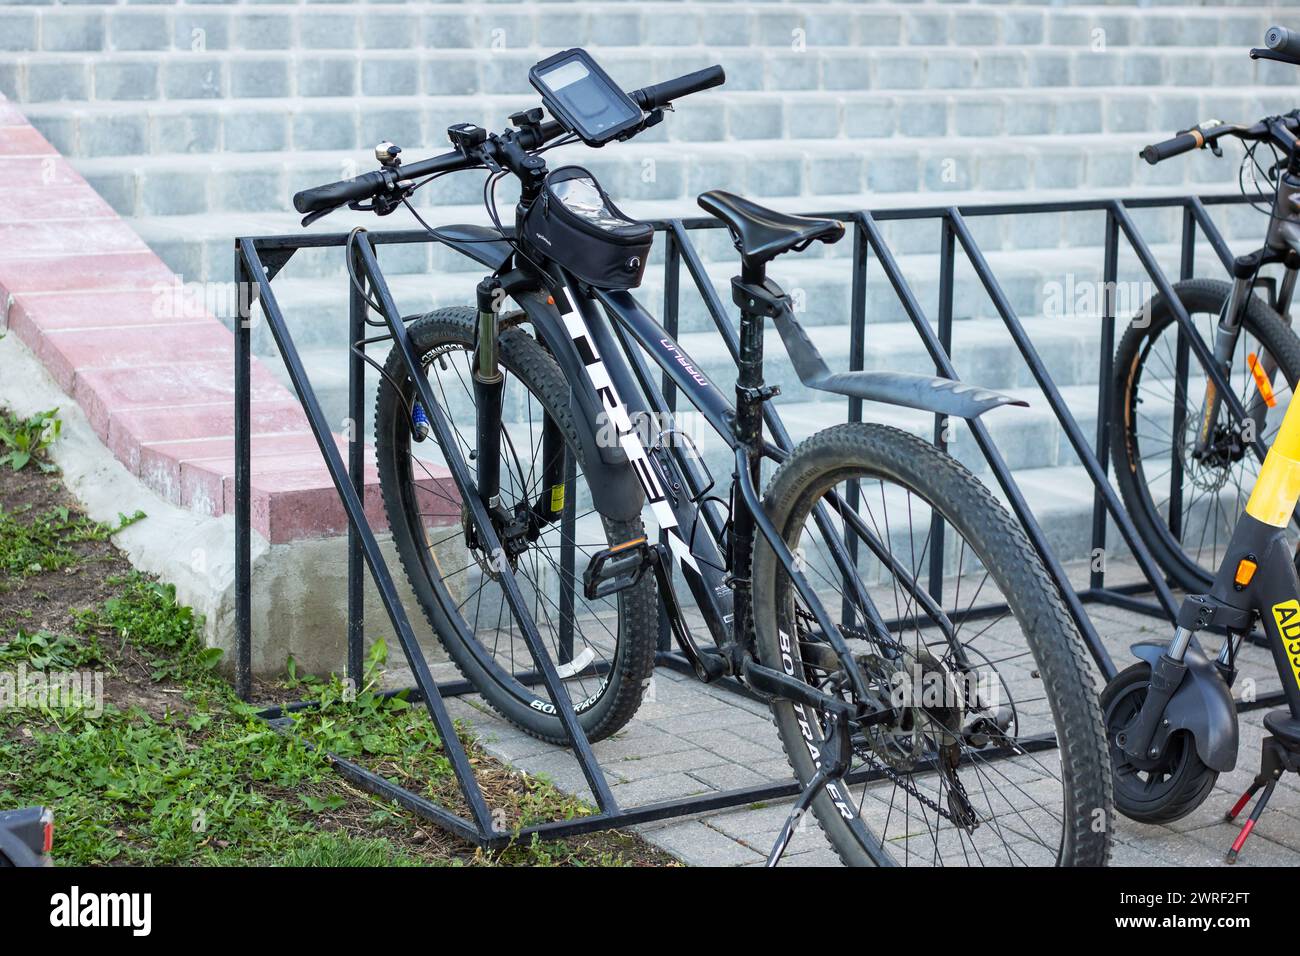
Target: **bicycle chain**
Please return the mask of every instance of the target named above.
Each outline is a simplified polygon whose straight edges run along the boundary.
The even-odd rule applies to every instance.
[[[871,762],[873,766],[893,782],[895,786],[900,787],[954,826],[964,830],[974,830],[979,824],[979,817],[975,817],[974,823],[962,821],[952,809],[945,809],[935,800],[919,791],[916,784],[882,760],[871,750],[853,748],[858,755]],[[970,796],[961,780],[956,773],[949,775],[940,771],[948,781],[953,793],[957,793],[966,806],[971,806]],[[975,809],[971,807],[971,814],[975,814]]]
[[[951,812],[943,808],[935,801],[924,794],[907,778],[878,757],[872,750],[860,750],[859,754],[874,765],[874,769],[878,770],[920,802],[954,824],[958,824]],[[956,786],[961,787],[960,781],[955,780]],[[963,796],[965,796],[964,786],[962,788]]]

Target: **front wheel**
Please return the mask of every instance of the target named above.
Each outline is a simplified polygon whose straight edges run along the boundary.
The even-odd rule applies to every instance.
[[[1139,713],[1146,698],[1151,680],[1151,667],[1143,661],[1126,668],[1110,681],[1103,692],[1101,701],[1112,764],[1116,808],[1128,818],[1143,823],[1166,823],[1182,818],[1196,809],[1210,793],[1219,775],[1199,760],[1193,739],[1185,732],[1173,735],[1161,760],[1135,760],[1122,749],[1116,738]]]
[[[838,623],[864,681],[879,698],[893,701],[893,718],[853,733],[853,768],[813,803],[816,818],[841,858],[850,865],[1105,865],[1109,856],[1110,785],[1102,723],[1084,644],[1022,530],[972,474],[934,446],[894,428],[853,422],[823,431],[801,444],[775,474],[764,495],[765,507],[823,605]],[[755,549],[753,626],[759,660],[832,695],[846,698],[845,664],[833,653],[770,545],[760,537]],[[775,700],[773,716],[795,775],[805,786],[817,769],[826,723],[821,711],[786,700]],[[857,550],[856,574],[867,590],[865,603],[845,583],[852,571],[831,557],[826,528]],[[867,623],[873,608],[885,633]],[[942,560],[932,560],[942,533]]]
[[[524,731],[555,744],[568,741],[550,696],[532,675],[533,657],[505,597],[502,573],[509,565],[546,651],[556,663],[582,727],[593,741],[615,733],[634,715],[653,669],[657,622],[655,582],[648,576],[614,595],[588,600],[576,584],[594,553],[646,534],[639,517],[628,521],[606,520],[593,509],[570,400],[570,386],[547,351],[520,327],[507,325],[500,334],[499,353],[503,383],[498,498],[491,513],[504,553],[487,552],[447,471],[448,452],[415,421],[419,399],[395,347],[383,370],[375,412],[375,448],[383,502],[396,549],[417,598],[448,655],[489,704]],[[480,463],[474,460],[477,415],[472,380],[476,314],[473,308],[449,308],[412,320],[406,331],[449,422],[453,440],[476,486]]]

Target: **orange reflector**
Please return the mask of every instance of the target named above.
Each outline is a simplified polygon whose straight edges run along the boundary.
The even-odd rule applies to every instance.
[[[553,296],[548,296],[547,300],[547,304],[550,305],[554,305],[555,301]]]
[[[1236,584],[1243,587],[1249,584],[1253,576],[1257,569],[1257,563],[1247,558],[1243,558],[1239,563],[1237,567],[1234,579]]]
[[[618,552],[643,543],[647,540],[645,536],[643,536],[612,546],[607,550],[612,553]]]
[[[1257,357],[1256,353],[1250,352],[1247,357],[1248,364],[1260,394],[1267,406],[1271,408],[1276,406],[1276,398],[1269,379]]]

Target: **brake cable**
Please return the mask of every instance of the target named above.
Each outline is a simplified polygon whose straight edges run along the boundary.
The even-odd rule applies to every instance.
[[[1272,181],[1272,177],[1256,158],[1255,153],[1262,141],[1256,141],[1245,147],[1245,154],[1239,167],[1238,180],[1239,191],[1253,209],[1271,219],[1276,218],[1272,206],[1268,204],[1268,196],[1261,187],[1259,179],[1255,175],[1251,175],[1256,188],[1253,196],[1249,193],[1245,179],[1248,164],[1254,167],[1255,172],[1266,180]],[[1272,143],[1266,143],[1273,155],[1275,169],[1280,162],[1278,151]]]

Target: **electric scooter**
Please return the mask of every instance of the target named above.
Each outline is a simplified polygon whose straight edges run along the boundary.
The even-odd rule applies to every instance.
[[[1102,696],[1118,809],[1133,820],[1152,823],[1168,822],[1190,814],[1209,794],[1218,775],[1235,768],[1239,737],[1236,707],[1230,689],[1236,678],[1236,656],[1245,635],[1262,626],[1275,661],[1287,706],[1265,715],[1260,772],[1224,817],[1234,821],[1258,793],[1258,800],[1227,854],[1227,862],[1234,863],[1286,770],[1300,772],[1300,552],[1295,551],[1288,529],[1300,499],[1300,402],[1291,400],[1208,593],[1187,596],[1178,612],[1174,636],[1170,642],[1142,642],[1131,648],[1140,661],[1112,678]],[[1300,32],[1272,26],[1266,35],[1266,48],[1251,50],[1251,57],[1300,65]],[[1297,255],[1300,251],[1300,204],[1292,202],[1273,229]],[[1208,658],[1197,636],[1211,628],[1226,634],[1215,658]],[[1300,187],[1300,149],[1292,148],[1286,176]]]

